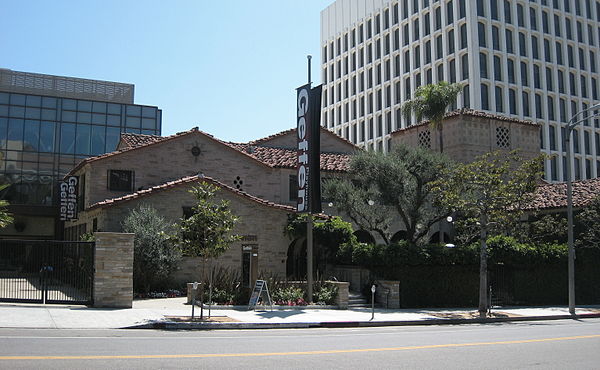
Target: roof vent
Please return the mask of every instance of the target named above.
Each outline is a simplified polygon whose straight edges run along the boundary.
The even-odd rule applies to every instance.
[[[246,152],[249,154],[253,154],[255,151],[255,147],[251,145],[249,145],[248,147],[247,145]]]

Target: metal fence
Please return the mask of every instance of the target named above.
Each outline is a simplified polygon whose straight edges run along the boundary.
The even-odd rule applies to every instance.
[[[7,302],[62,303],[75,304],[91,304],[93,295],[94,257],[95,244],[90,242],[9,240],[0,240],[0,301]]]

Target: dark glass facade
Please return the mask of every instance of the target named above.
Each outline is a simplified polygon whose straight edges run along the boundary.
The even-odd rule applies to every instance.
[[[0,184],[11,184],[3,197],[13,205],[49,206],[56,205],[56,192],[58,181],[76,164],[82,159],[115,150],[122,132],[139,133],[153,135],[161,135],[161,111],[157,107],[86,100],[71,99],[58,97],[0,92]]]

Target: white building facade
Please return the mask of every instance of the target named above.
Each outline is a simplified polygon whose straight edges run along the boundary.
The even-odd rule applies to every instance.
[[[566,181],[566,149],[562,144],[566,124],[573,115],[600,102],[600,0],[338,0],[321,12],[321,70],[324,87],[322,125],[363,148],[380,151],[388,151],[391,132],[415,123],[401,114],[401,104],[410,98],[419,86],[442,81],[465,83],[465,87],[455,108],[465,107],[542,123],[541,138],[541,151],[549,155],[545,168],[546,181]],[[573,134],[574,166],[573,179],[600,177],[600,119],[590,119],[578,126]]]

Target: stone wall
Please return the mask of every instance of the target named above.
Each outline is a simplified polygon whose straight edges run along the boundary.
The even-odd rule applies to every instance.
[[[334,276],[338,281],[349,282],[349,289],[356,292],[360,292],[363,286],[371,282],[371,274],[369,270],[361,267],[355,266],[330,266],[327,272],[327,276]]]
[[[94,269],[94,284],[93,295],[94,307],[127,308],[131,308],[133,299],[133,266],[134,234],[115,233],[105,232],[98,232],[94,234],[96,238]]]
[[[222,189],[217,192],[215,201],[222,199],[230,201],[230,208],[235,215],[240,218],[234,229],[234,233],[243,236],[243,240],[233,243],[227,251],[213,262],[214,266],[240,272],[242,265],[242,245],[256,245],[258,249],[257,273],[264,272],[285,278],[286,272],[287,251],[290,242],[283,232],[287,223],[288,211],[261,203],[255,201],[248,197]],[[108,207],[81,212],[77,221],[66,223],[66,226],[73,226],[83,223],[87,223],[89,231],[95,217],[99,230],[109,232],[122,232],[121,222],[125,219],[131,210],[143,204],[151,206],[160,211],[160,215],[170,224],[178,223],[183,214],[183,207],[190,207],[196,204],[196,198],[188,192],[195,183],[191,183],[171,188],[167,191],[162,191],[128,201],[114,204]],[[201,281],[203,274],[204,263],[198,258],[184,257],[173,275],[175,282],[182,282]]]
[[[400,308],[400,281],[377,280],[376,282],[377,288],[375,296],[375,301],[381,305],[386,308]]]

